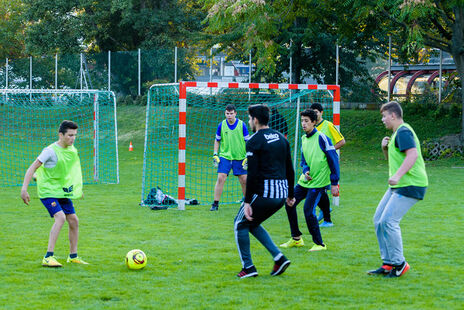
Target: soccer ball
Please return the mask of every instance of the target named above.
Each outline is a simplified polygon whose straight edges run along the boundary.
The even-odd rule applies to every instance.
[[[126,266],[130,269],[141,269],[145,267],[147,263],[147,258],[145,254],[142,250],[136,249],[129,251],[126,255],[125,260]]]

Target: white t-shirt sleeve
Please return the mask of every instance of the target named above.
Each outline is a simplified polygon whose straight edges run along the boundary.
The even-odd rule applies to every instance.
[[[52,168],[56,166],[57,162],[57,157],[55,152],[51,147],[47,147],[43,149],[41,153],[37,158],[44,166],[46,168]]]

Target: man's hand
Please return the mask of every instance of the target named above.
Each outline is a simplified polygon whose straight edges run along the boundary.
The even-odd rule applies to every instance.
[[[244,211],[245,217],[246,217],[248,221],[252,221],[253,220],[252,213],[252,209],[250,204],[248,203],[244,203]]]
[[[339,196],[339,186],[337,185],[331,185],[331,192],[332,196],[335,196],[333,197]]]
[[[29,205],[30,199],[30,197],[27,191],[22,189],[21,192],[21,197],[23,201],[26,205]]]
[[[286,205],[290,207],[293,207],[295,203],[296,199],[294,198],[287,198],[286,201]]]
[[[382,149],[386,149],[388,148],[389,140],[390,142],[390,137],[387,136],[383,138],[381,143]]]
[[[212,158],[213,160],[213,165],[214,167],[218,167],[219,163],[220,163],[220,159],[218,155],[216,154],[214,154]]]
[[[309,171],[304,174],[305,175],[305,179],[308,181],[311,181],[312,180],[312,176],[311,178]]]
[[[397,185],[400,179],[396,174],[394,175],[390,178],[389,177],[388,184],[391,185]]]

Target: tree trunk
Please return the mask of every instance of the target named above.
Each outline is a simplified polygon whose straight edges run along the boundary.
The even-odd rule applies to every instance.
[[[458,74],[460,79],[461,85],[461,109],[462,113],[461,118],[461,128],[460,139],[462,144],[464,144],[464,7],[457,7],[454,9],[455,17],[455,22],[453,26],[453,33],[451,41],[451,53],[455,62]]]

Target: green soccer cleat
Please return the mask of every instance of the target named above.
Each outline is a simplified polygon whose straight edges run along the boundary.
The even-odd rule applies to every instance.
[[[296,240],[292,238],[290,238],[290,240],[280,245],[280,247],[285,248],[297,247],[301,247],[304,246],[304,242],[302,238],[301,238],[298,240]]]
[[[314,246],[309,250],[310,252],[319,251],[327,250],[327,246],[325,245],[320,245],[314,244],[316,245],[312,245]]]
[[[68,256],[67,261],[67,263],[74,263],[87,265],[90,264],[86,262],[79,257],[73,258],[72,258]]]
[[[62,267],[62,264],[58,262],[54,256],[50,256],[45,258],[43,258],[42,262],[42,266],[47,267]]]

